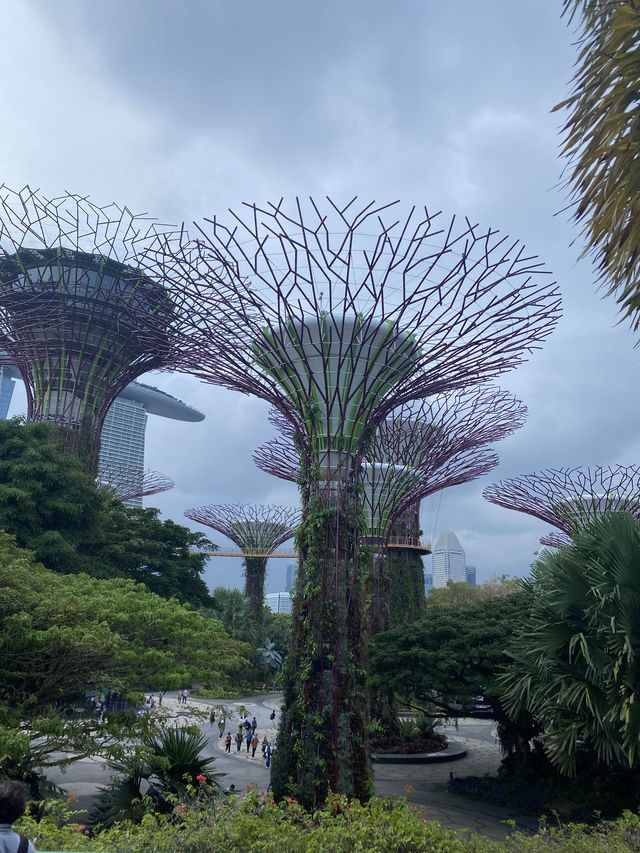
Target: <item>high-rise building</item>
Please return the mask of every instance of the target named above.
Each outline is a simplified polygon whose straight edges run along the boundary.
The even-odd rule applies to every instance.
[[[288,563],[286,568],[285,591],[290,592],[293,587],[294,577],[296,572],[297,566],[293,563]]]
[[[8,413],[11,402],[16,379],[21,377],[16,368],[12,366],[5,365],[0,368],[0,419],[7,419]]]
[[[432,552],[432,562],[433,588],[439,588],[446,587],[449,580],[456,582],[467,582],[465,553],[457,537],[454,532],[442,532]]]
[[[292,613],[292,599],[289,592],[278,592],[265,595],[265,603],[274,613]]]
[[[466,580],[469,586],[476,586],[476,567],[473,565],[466,565]]]
[[[111,465],[122,465],[127,467],[133,475],[142,479],[144,470],[145,434],[148,413],[176,420],[195,422],[204,420],[205,415],[174,397],[154,387],[135,381],[127,386],[110,407],[103,426],[100,454],[100,469],[109,470]],[[142,507],[142,497],[136,497],[125,501],[126,506]]]

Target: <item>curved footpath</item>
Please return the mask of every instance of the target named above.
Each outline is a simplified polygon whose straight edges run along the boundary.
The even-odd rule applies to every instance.
[[[501,757],[491,721],[466,719],[445,729],[446,733],[467,750],[467,755],[452,762],[432,763],[373,763],[376,795],[401,796],[421,811],[427,820],[434,820],[457,830],[481,834],[494,840],[503,840],[514,830],[506,821],[514,822],[518,830],[526,832],[537,832],[537,821],[510,809],[450,794],[445,790],[451,774],[460,777],[497,772]],[[197,723],[208,740],[208,754],[216,757],[216,772],[226,774],[222,784],[242,792],[248,785],[255,785],[261,790],[267,790],[270,783],[270,770],[266,768],[259,746],[254,760],[244,746],[238,753],[234,742],[230,756],[224,752],[224,737],[220,740],[217,721],[211,726],[209,722]],[[189,698],[186,705],[178,706],[175,693],[167,693],[163,700],[163,710],[178,721],[190,719],[189,708],[195,706],[204,711],[209,706],[222,704],[231,709],[244,705],[250,720],[255,714],[258,725],[257,731],[260,742],[265,735],[274,744],[280,716],[280,695],[271,695],[233,700],[197,699]],[[80,807],[87,808],[94,802],[98,786],[107,784],[109,777],[108,770],[102,763],[91,760],[75,762],[64,774],[50,773],[51,780],[78,795]],[[239,713],[226,722],[225,732],[236,733]],[[276,719],[272,722],[269,718],[272,710],[277,710]]]

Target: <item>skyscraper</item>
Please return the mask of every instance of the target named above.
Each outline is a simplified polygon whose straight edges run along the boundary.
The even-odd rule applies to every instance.
[[[176,420],[195,422],[204,420],[205,415],[174,397],[154,387],[138,382],[131,382],[115,400],[106,417],[103,428],[100,452],[100,469],[109,470],[110,465],[123,465],[130,469],[133,475],[138,477],[142,480],[144,468],[145,436],[147,414],[153,414]],[[126,506],[142,507],[142,496],[125,501]]]
[[[439,588],[446,587],[448,581],[467,582],[465,553],[457,537],[454,532],[442,532],[432,552],[432,562],[433,588]]]

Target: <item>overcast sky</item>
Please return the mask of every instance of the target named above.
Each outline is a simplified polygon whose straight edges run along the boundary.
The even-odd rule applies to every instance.
[[[114,200],[171,224],[224,213],[245,201],[261,203],[295,195],[415,203],[462,215],[518,238],[552,270],[563,295],[564,315],[556,331],[525,366],[497,380],[528,404],[528,425],[496,447],[502,462],[492,475],[423,503],[422,524],[427,537],[448,530],[456,532],[481,582],[496,573],[525,576],[548,524],[485,502],[480,494],[485,483],[550,467],[636,462],[640,451],[638,434],[637,351],[626,325],[617,325],[615,304],[595,292],[590,262],[577,262],[581,241],[563,209],[559,131],[563,115],[549,111],[567,95],[575,57],[574,34],[560,18],[562,0],[459,0],[454,4],[435,0],[359,0],[218,2],[211,0],[111,0],[4,0],[1,68],[4,109],[0,145],[1,181],[17,189],[28,183],[50,196],[67,190],[89,196],[100,205]],[[271,434],[265,403],[182,376],[163,374],[144,378],[207,413],[205,422],[193,424],[148,417],[146,465],[174,477],[177,488],[152,500],[168,518],[205,530],[182,516],[188,506],[226,502],[297,504],[296,489],[255,469],[250,454]],[[216,558],[207,569],[208,585],[243,585],[240,560]],[[269,561],[269,590],[283,589],[286,560]],[[209,530],[212,540],[224,546],[225,539]]]

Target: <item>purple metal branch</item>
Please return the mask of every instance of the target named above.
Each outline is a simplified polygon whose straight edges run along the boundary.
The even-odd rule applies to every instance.
[[[265,506],[234,504],[226,505],[211,505],[192,508],[184,512],[185,516],[201,524],[211,527],[230,539],[242,550],[246,552],[256,551],[269,552],[293,537],[301,516],[300,510],[281,506]]]
[[[413,208],[400,220],[393,205],[355,207],[355,201],[341,209],[331,201],[322,213],[312,199],[305,209],[299,201],[286,213],[282,202],[263,209],[248,204],[246,218],[232,212],[229,226],[215,218],[198,227],[200,243],[181,245],[178,272],[189,270],[180,281],[200,305],[192,317],[199,359],[187,368],[208,381],[270,400],[303,434],[309,431],[334,443],[338,436],[355,453],[365,427],[381,420],[390,410],[407,401],[486,380],[516,366],[551,332],[559,316],[559,293],[537,261],[527,256],[519,243],[463,220],[441,223],[439,214]],[[309,427],[309,401],[313,399],[319,415]],[[343,373],[331,376],[330,366],[344,364]],[[367,370],[348,369],[366,359]],[[169,260],[175,257],[175,245],[165,251]]]
[[[547,469],[543,471],[499,482],[486,487],[482,495],[490,502],[534,516],[556,527],[570,538],[587,523],[611,511],[626,511],[640,518],[640,466],[597,466],[592,468]]]
[[[136,498],[153,495],[170,490],[175,486],[175,482],[169,477],[159,472],[150,470],[140,471],[124,463],[109,462],[101,464],[99,476],[99,487],[111,492],[113,496],[124,502]]]

